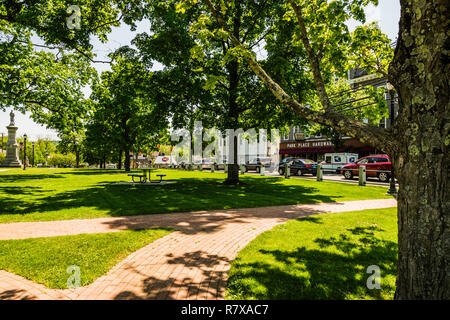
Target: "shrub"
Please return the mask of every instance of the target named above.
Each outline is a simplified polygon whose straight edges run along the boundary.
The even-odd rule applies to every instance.
[[[60,167],[69,166],[74,166],[76,163],[76,158],[74,154],[68,154],[66,155],[54,153],[52,154],[51,154],[48,160],[48,164],[51,166],[56,166]]]
[[[5,154],[2,152],[0,152],[0,163],[2,163],[3,162],[5,158]]]

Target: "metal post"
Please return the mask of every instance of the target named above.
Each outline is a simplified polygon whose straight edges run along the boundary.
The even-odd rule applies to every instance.
[[[26,170],[26,158],[27,160],[26,153],[26,148],[27,136],[28,135],[24,134],[24,158],[23,156],[24,165],[23,163],[24,167],[23,170]]]
[[[241,174],[245,174],[245,165],[243,164],[241,164],[240,167]]]
[[[394,171],[391,167],[391,169],[390,186],[388,191],[387,194],[391,195],[395,195],[397,194],[397,190],[395,184],[395,180]]]
[[[317,167],[317,181],[323,181],[323,172],[322,165],[319,164]]]
[[[260,175],[263,176],[265,175],[265,165],[263,164],[261,164],[260,171]]]
[[[361,186],[365,186],[366,184],[366,167],[361,165],[360,167],[359,165],[359,185]]]
[[[285,169],[285,178],[288,179],[290,178],[290,165],[287,163],[286,162]]]
[[[214,173],[215,169],[215,164],[216,166],[215,162],[214,162],[211,167],[210,172],[213,173]]]
[[[394,122],[395,114],[394,110],[395,106],[395,92],[393,89],[389,90],[390,100],[390,127],[392,127]],[[387,193],[391,195],[397,194],[397,192],[395,184],[395,177],[393,169],[391,165],[390,185],[390,187]]]
[[[33,140],[32,145],[32,167],[34,167],[35,163],[35,144]]]

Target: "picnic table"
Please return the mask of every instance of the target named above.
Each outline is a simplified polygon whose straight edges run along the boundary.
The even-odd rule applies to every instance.
[[[128,176],[131,176],[134,183],[134,178],[137,177],[139,178],[139,182],[142,183],[146,183],[147,181],[151,183],[161,183],[164,176],[167,176],[164,174],[155,175],[161,179],[156,181],[151,181],[151,172],[156,170],[158,169],[148,168],[145,168],[141,169],[143,172],[143,174],[128,174]]]

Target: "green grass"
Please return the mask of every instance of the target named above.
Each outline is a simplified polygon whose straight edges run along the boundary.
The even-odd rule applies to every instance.
[[[0,223],[9,222],[34,221],[88,218],[202,210],[268,206],[294,204],[386,198],[387,188],[367,186],[361,187],[355,185],[332,182],[319,182],[303,179],[285,179],[281,177],[267,177],[244,175],[240,178],[247,185],[231,186],[222,184],[226,176],[224,173],[196,172],[173,170],[159,170],[169,180],[177,180],[176,184],[145,186],[115,185],[113,183],[132,180],[126,173],[115,170],[81,169],[29,169],[25,170],[15,169],[0,172]]]
[[[226,299],[392,299],[395,291],[395,285],[397,254],[397,229],[396,208],[328,214],[290,221],[260,235],[238,254],[231,267],[226,295]],[[375,289],[369,290],[365,283],[371,274],[365,273],[369,265],[378,265],[381,271],[381,290]]]
[[[73,274],[66,271],[69,266],[74,265],[80,267],[81,282],[82,286],[90,284],[97,278],[103,275],[117,263],[136,250],[170,233],[170,229],[148,229],[144,230],[132,230],[100,234],[89,234],[17,240],[0,240],[0,270],[5,270],[24,277],[35,282],[41,283],[50,288],[56,288],[67,289],[67,279]]]

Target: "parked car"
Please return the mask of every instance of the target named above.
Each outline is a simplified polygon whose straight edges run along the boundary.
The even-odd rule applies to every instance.
[[[320,164],[324,172],[327,172],[340,173],[343,166],[349,163],[355,163],[358,158],[358,154],[350,153],[326,153],[324,156],[324,160]]]
[[[218,170],[225,170],[226,160],[223,160],[223,161],[216,163],[215,164],[215,168],[216,172]]]
[[[292,157],[289,157],[282,159],[279,163],[278,165],[279,167],[283,165],[287,162],[292,162],[295,158]]]
[[[209,169],[209,171],[214,164],[214,159],[202,159],[202,169]]]
[[[286,163],[289,163],[291,176],[292,175],[297,175],[312,174],[314,177],[317,173],[317,164],[315,161],[308,159],[294,159],[291,161],[287,161],[282,164],[280,162],[279,169],[279,174],[284,176],[285,172]]]
[[[343,166],[341,172],[346,179],[351,179],[359,174],[359,166],[366,166],[366,177],[378,177],[381,182],[388,182],[390,178],[391,166],[391,161],[388,155],[371,155],[359,159],[354,163],[346,164],[348,165]]]
[[[262,164],[267,169],[271,167],[272,163],[272,159],[269,157],[260,157],[262,158],[257,158],[246,162],[245,165],[245,170],[247,171],[254,170],[258,173],[260,172],[261,166]]]

